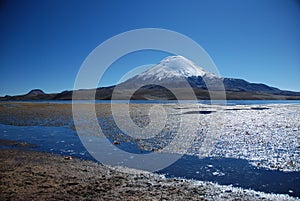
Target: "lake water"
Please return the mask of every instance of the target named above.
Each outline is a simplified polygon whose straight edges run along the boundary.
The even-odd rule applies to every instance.
[[[185,155],[170,166],[157,172],[163,174],[169,177],[179,177],[199,180],[216,182],[220,184],[229,185],[266,192],[271,192],[275,193],[288,194],[292,196],[300,197],[300,172],[295,171],[287,172],[254,167],[247,160],[243,159],[221,157],[208,157],[200,159],[199,157],[190,155]],[[90,160],[95,160],[86,150],[82,144],[76,132],[66,127],[27,126],[13,126],[0,124],[0,139],[15,140],[21,142],[25,141],[37,145],[36,147],[26,148],[27,149],[77,157]],[[233,100],[227,101],[227,105],[243,105],[288,104],[294,104],[299,105],[300,101],[269,101],[251,100],[245,101]],[[150,152],[142,150],[133,142],[123,142],[115,147],[129,152],[139,154],[146,154]],[[143,104],[147,103],[158,104],[163,104],[174,103],[174,101],[133,101],[134,104]],[[54,103],[58,104],[65,103],[71,104],[71,101],[37,101],[44,103]],[[110,103],[110,101],[96,101],[97,104]],[[114,103],[126,103],[123,101],[114,101]],[[209,104],[209,101],[200,101],[204,104]],[[16,147],[8,147],[2,146],[1,148],[18,148]],[[79,101],[82,103],[91,103],[88,101]],[[100,143],[94,139],[93,143]],[[191,102],[186,101],[187,104]]]
[[[211,104],[212,102],[216,104],[221,103],[219,104],[232,105],[255,105],[276,104],[300,104],[300,100],[212,100],[214,101],[206,100],[200,100],[196,101],[190,100],[184,100],[180,102],[182,103],[186,103],[186,104],[190,103]],[[176,103],[179,101],[173,100],[131,100],[130,103],[133,104],[169,104]],[[93,101],[83,100],[76,100],[75,103],[88,103],[105,104],[114,103],[112,104],[128,103],[128,101],[124,100],[97,100]],[[31,101],[12,101],[15,102],[28,102],[41,103],[62,104],[72,104],[72,100],[56,100],[52,101],[46,100],[41,100],[33,101],[35,100]]]

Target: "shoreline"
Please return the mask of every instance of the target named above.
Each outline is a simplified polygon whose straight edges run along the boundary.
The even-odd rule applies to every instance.
[[[270,194],[228,186],[222,186],[214,183],[176,178],[165,178],[164,176],[147,172],[121,167],[108,167],[92,161],[84,160],[77,158],[67,158],[63,156],[48,153],[32,151],[24,149],[0,149],[0,170],[1,178],[0,189],[1,193],[0,200],[45,200],[49,199],[70,200],[170,200],[254,200],[300,200],[287,195],[277,194]]]
[[[183,167],[182,174],[175,174],[177,178],[165,178],[161,175],[120,167],[116,169],[97,164],[90,158],[81,157],[87,153],[83,148],[74,130],[71,104],[25,103],[0,103],[0,116],[3,140],[0,140],[1,177],[0,200],[43,200],[47,199],[84,200],[176,200],[266,200],[300,200],[292,196],[299,196],[296,186],[297,182],[293,183],[293,189],[288,186],[281,187],[286,182],[297,181],[298,176],[288,180],[292,177],[268,177],[267,181],[260,182],[265,172],[260,172],[260,176],[248,177],[254,171],[247,171],[234,163],[229,164],[230,171],[238,167],[238,172],[234,171],[234,175],[228,174],[231,179],[240,174],[239,178],[245,178],[246,185],[250,182],[248,178],[254,178],[255,184],[243,186],[239,180],[237,184],[245,189],[225,185],[235,183],[227,179],[227,183],[220,182],[223,186],[215,183],[199,181],[203,178],[195,176],[196,170],[182,163],[179,167]],[[209,135],[210,122],[214,119],[222,123],[223,127],[218,130],[222,135],[209,156],[239,159],[249,161],[253,167],[259,167],[282,172],[299,171],[299,162],[298,157],[299,145],[297,139],[299,128],[299,105],[242,105],[230,106],[188,105],[181,107],[174,105],[163,105],[172,114],[180,115],[169,115],[170,120],[163,133],[155,138],[155,143],[150,143],[143,141],[136,142],[139,147],[125,147],[133,140],[125,137],[117,128],[111,118],[111,109],[101,104],[96,106],[96,112],[103,125],[108,136],[120,143],[119,145],[129,149],[148,150],[163,147],[173,135],[167,128],[176,128],[177,119],[181,115],[191,119],[200,114],[201,119],[200,126],[202,128],[188,153],[197,156],[203,134]],[[129,109],[132,113],[132,119],[139,125],[145,125],[148,121],[146,112],[152,104],[135,104]],[[227,172],[226,168],[217,166],[209,161],[209,165],[197,166],[197,170],[211,177],[215,172],[221,175]],[[264,183],[275,191],[265,191],[263,192],[285,193],[280,195],[264,193],[255,185],[263,186]],[[80,157],[65,161],[65,156]],[[177,177],[182,176],[186,178],[197,179],[199,180],[184,180]],[[172,153],[181,153],[179,149],[174,149]],[[88,128],[85,120],[82,128]],[[252,187],[258,191],[245,190]],[[218,176],[214,182],[224,178]],[[121,109],[123,104],[115,105]],[[81,109],[86,109],[83,103]],[[93,132],[94,127],[88,127]],[[217,119],[221,115],[223,119]],[[213,170],[209,167],[213,164]],[[275,190],[278,186],[279,192]]]

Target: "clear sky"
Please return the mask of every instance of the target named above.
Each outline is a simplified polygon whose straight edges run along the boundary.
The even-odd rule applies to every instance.
[[[300,2],[295,0],[188,0],[177,1],[173,0],[101,0],[94,1],[58,0],[4,0],[0,0],[0,96],[26,93],[33,88],[39,88],[49,93],[72,89],[76,75],[83,61],[92,50],[101,43],[113,36],[132,29],[145,28],[163,28],[179,32],[191,38],[201,45],[209,54],[216,64],[221,76],[237,78],[242,78],[251,82],[263,83],[283,89],[300,91]],[[146,51],[132,55],[132,59],[119,60],[107,74],[100,85],[106,86],[114,84],[124,74],[132,68],[142,64],[157,63],[168,54]]]

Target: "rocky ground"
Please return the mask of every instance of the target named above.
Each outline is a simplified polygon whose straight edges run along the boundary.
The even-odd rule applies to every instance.
[[[260,193],[254,191],[235,188],[228,186],[222,186],[212,183],[195,181],[178,179],[167,179],[160,175],[129,169],[122,168],[122,173],[115,168],[111,168],[94,162],[45,153],[22,150],[2,150],[0,152],[0,200],[295,200],[297,199],[284,195],[280,195]]]

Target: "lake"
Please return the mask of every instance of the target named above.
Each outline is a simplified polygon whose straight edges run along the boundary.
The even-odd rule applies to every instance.
[[[4,139],[30,143],[37,146],[25,148],[39,151],[48,152],[93,160],[93,153],[88,152],[83,141],[88,142],[92,147],[97,147],[108,139],[111,143],[112,150],[123,150],[131,154],[133,158],[138,155],[145,155],[156,152],[165,158],[180,154],[179,160],[169,166],[157,171],[159,173],[164,174],[168,177],[177,177],[216,182],[220,184],[229,185],[266,192],[280,193],[300,197],[300,165],[299,158],[300,101],[265,101],[249,100],[247,101],[227,101],[227,105],[210,105],[208,101],[193,102],[185,101],[183,105],[178,106],[175,101],[133,101],[133,108],[131,116],[139,124],[147,124],[147,119],[142,112],[150,105],[157,104],[165,104],[166,111],[168,111],[168,123],[162,133],[150,139],[140,140],[135,140],[118,129],[110,113],[106,111],[110,101],[96,101],[98,122],[107,138],[88,135],[79,137],[73,126],[70,108],[72,101],[62,101],[0,102],[0,110],[0,138]],[[179,148],[169,151],[160,151],[169,141],[173,139],[178,129],[177,120],[183,116],[190,120],[200,117],[200,123],[197,127],[196,135],[190,147],[185,153]],[[217,126],[214,131],[220,133],[208,155],[200,157],[200,149],[203,144],[203,135],[209,136],[212,126],[212,122],[217,122]],[[111,151],[107,157],[118,157],[119,152]],[[122,108],[126,102],[122,101],[113,101]],[[88,101],[77,101],[78,104],[88,104]],[[9,147],[2,146],[1,148],[19,148],[15,146]],[[88,124],[87,120],[83,117],[83,124]],[[127,164],[121,160],[119,165]],[[88,128],[87,133],[95,128]],[[140,165],[132,163],[133,167]],[[117,140],[119,144],[113,144]]]

